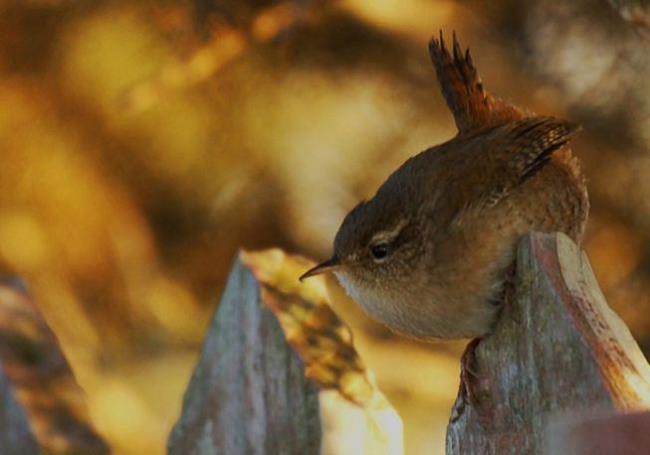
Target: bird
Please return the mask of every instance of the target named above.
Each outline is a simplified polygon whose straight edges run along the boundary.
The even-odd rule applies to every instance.
[[[301,279],[332,271],[347,293],[372,317],[399,334],[426,341],[462,338],[480,339],[490,333],[504,302],[503,294],[514,259],[518,240],[531,231],[564,233],[580,245],[590,209],[584,174],[568,145],[581,128],[575,123],[550,116],[537,115],[490,94],[485,90],[468,47],[463,53],[455,33],[449,50],[441,32],[429,42],[429,53],[445,100],[453,115],[458,132],[453,138],[411,157],[389,176],[371,199],[361,202],[346,215],[335,236],[332,257],[302,274]]]

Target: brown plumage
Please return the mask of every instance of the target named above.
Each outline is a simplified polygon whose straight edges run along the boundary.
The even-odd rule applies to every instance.
[[[465,134],[478,129],[483,129],[490,126],[499,126],[509,121],[519,119],[527,116],[520,109],[485,92],[479,75],[474,65],[469,49],[463,54],[455,34],[453,36],[453,55],[450,54],[446,47],[443,35],[441,30],[438,40],[432,39],[429,44],[429,52],[441,86],[442,92],[453,114],[460,134]]]
[[[304,277],[332,269],[351,296],[371,315],[397,332],[422,339],[482,336],[489,332],[498,311],[505,270],[511,263],[518,238],[529,231],[564,232],[579,243],[587,220],[588,202],[584,179],[567,144],[580,128],[562,119],[530,114],[485,92],[469,52],[462,53],[455,35],[451,54],[447,49],[441,34],[439,39],[430,41],[429,50],[445,98],[455,118],[459,134],[446,143],[433,147],[409,159],[387,179],[371,200],[361,203],[346,216],[336,236],[333,258],[306,273]]]

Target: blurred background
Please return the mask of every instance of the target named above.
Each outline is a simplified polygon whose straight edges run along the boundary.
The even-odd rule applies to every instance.
[[[432,33],[457,31],[463,45],[469,45],[489,91],[539,113],[565,117],[582,123],[585,130],[573,146],[588,176],[592,210],[585,247],[609,302],[629,326],[646,354],[650,353],[650,26],[648,8],[620,6],[627,2],[599,0],[554,1],[312,0],[76,0],[0,0],[0,274],[22,276],[58,338],[87,397],[93,423],[119,454],[162,453],[208,325],[236,250],[278,246],[323,260],[343,215],[360,199],[368,196],[405,158],[455,135],[455,128],[440,93],[425,47]],[[407,454],[442,453],[445,427],[458,382],[458,359],[463,343],[419,344],[398,338],[368,321],[350,303],[339,309],[358,331],[362,354],[379,379],[378,383],[405,419]]]

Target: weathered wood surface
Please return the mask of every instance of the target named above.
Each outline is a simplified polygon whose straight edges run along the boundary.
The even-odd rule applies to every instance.
[[[169,454],[208,454],[317,453],[320,446],[321,436],[318,402],[318,388],[305,378],[301,361],[284,340],[283,332],[274,314],[261,303],[259,286],[252,274],[238,261],[233,268],[218,309],[211,323],[202,353],[184,399],[182,416],[174,428],[169,443]]]
[[[31,454],[38,453],[39,447],[31,429],[28,418],[25,414],[23,407],[16,401],[14,390],[11,383],[0,367],[0,453],[10,455]]]
[[[20,281],[13,279],[0,279],[0,397],[2,404],[0,411],[0,454],[70,453],[89,454],[102,454],[110,452],[108,446],[95,432],[90,421],[84,400],[84,393],[78,385],[53,333],[47,325]]]
[[[233,268],[219,306],[211,322],[200,358],[185,395],[181,415],[170,436],[168,450],[170,454],[400,454],[402,450],[401,421],[378,389],[353,348],[349,329],[339,321],[326,303],[325,288],[319,279],[300,285],[297,277],[311,265],[304,260],[288,256],[277,249],[259,253],[242,253]]]
[[[496,454],[528,454],[549,453],[549,423],[561,421],[570,421],[572,417],[600,415],[650,408],[650,368],[626,326],[608,306],[596,282],[587,257],[564,235],[531,234],[523,240],[518,251],[514,302],[504,309],[491,335],[482,340],[476,349],[473,370],[476,376],[470,383],[474,396],[473,400],[466,400],[460,393],[448,427],[447,454],[491,453]]]
[[[579,420],[555,422],[551,427],[549,437],[549,445],[548,454],[595,455],[602,454],[647,455],[650,451],[650,412],[637,412],[628,414],[593,417],[584,417]]]

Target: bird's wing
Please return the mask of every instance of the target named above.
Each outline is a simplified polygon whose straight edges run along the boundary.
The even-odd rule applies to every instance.
[[[512,122],[479,135],[473,141],[476,145],[469,147],[468,154],[457,158],[474,164],[465,167],[464,180],[456,179],[459,183],[455,189],[456,206],[455,224],[462,224],[467,217],[497,205],[517,187],[530,178],[548,162],[554,152],[566,146],[580,129],[578,125],[567,121],[551,117],[530,117]]]
[[[528,118],[513,122],[503,127],[501,137],[497,139],[503,146],[495,148],[494,154],[503,159],[503,166],[509,172],[512,185],[521,184],[537,172],[550,158],[552,153],[566,145],[580,130],[580,126],[572,122],[552,117],[540,117]]]
[[[442,92],[453,115],[460,135],[488,127],[494,127],[502,125],[510,121],[520,119],[526,116],[521,110],[507,102],[492,96],[484,90],[480,77],[474,65],[469,48],[463,54],[455,34],[453,36],[453,49],[451,55],[447,48],[441,30],[439,39],[433,38],[429,44],[429,52],[438,77]]]

